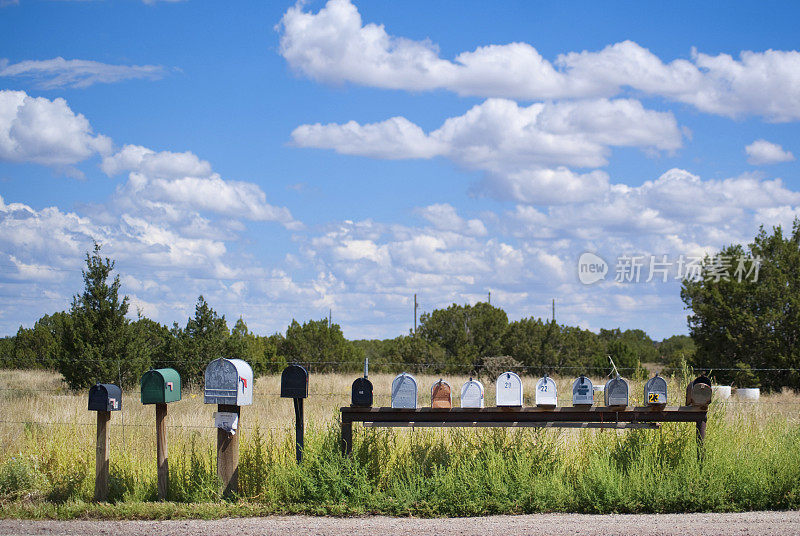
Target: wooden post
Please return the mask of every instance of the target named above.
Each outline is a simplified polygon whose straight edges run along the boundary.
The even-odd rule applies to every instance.
[[[343,455],[350,455],[352,452],[352,422],[348,420],[345,420],[343,415],[341,425],[341,446]]]
[[[167,403],[155,403],[156,411],[157,458],[157,468],[158,494],[159,500],[165,500],[167,496],[169,472],[168,467],[168,455],[166,425]]]
[[[217,430],[217,452],[218,476],[220,480],[220,493],[225,498],[229,498],[238,492],[238,472],[239,450],[239,433],[231,434],[219,428]],[[240,406],[218,404],[218,412],[231,412],[240,415]],[[239,415],[239,430],[241,427],[241,418]]]
[[[95,502],[104,502],[108,500],[109,486],[109,462],[110,440],[108,432],[108,426],[111,415],[110,411],[97,411],[97,418],[96,459],[96,476],[94,498]]]
[[[296,459],[299,464],[302,460],[302,454],[304,446],[304,430],[303,407],[303,398],[294,398],[294,405],[296,421]]]
[[[698,461],[702,462],[704,458],[704,442],[706,434],[707,419],[705,418],[701,421],[696,421],[696,429],[697,451]]]

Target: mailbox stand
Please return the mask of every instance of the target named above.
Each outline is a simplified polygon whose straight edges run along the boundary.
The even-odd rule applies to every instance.
[[[107,501],[109,490],[109,466],[110,438],[108,432],[108,427],[111,416],[111,411],[97,411],[97,431],[96,454],[96,475],[94,497],[94,501],[99,502],[103,502]]]
[[[168,455],[166,429],[167,403],[155,403],[156,423],[157,470],[157,474],[158,496],[160,500],[165,500],[167,495],[169,471],[168,468]]]
[[[205,371],[204,404],[217,404],[217,471],[221,486],[220,490],[223,497],[228,498],[238,492],[239,435],[235,434],[241,423],[240,406],[251,405],[253,397],[253,375],[251,366],[243,360],[219,358],[208,364]],[[235,415],[235,425],[229,422],[225,425],[225,413]]]
[[[308,391],[309,375],[306,369],[299,365],[293,364],[286,367],[282,373],[281,378],[281,397],[286,398],[292,398],[294,404],[296,427],[296,455],[297,463],[302,462],[302,454],[304,446],[304,429],[303,406],[303,399],[308,396]]]
[[[451,409],[422,408],[410,409],[341,407],[342,454],[349,455],[352,451],[352,423],[356,422],[385,427],[411,426],[418,427],[559,427],[582,428],[657,428],[659,422],[695,422],[697,426],[698,447],[702,449],[702,441],[705,436],[707,409],[695,406],[667,407],[657,410],[650,407],[558,407],[549,409],[528,407],[455,408]]]
[[[238,472],[239,450],[239,434],[227,432],[221,428],[217,428],[217,464],[218,474],[221,484],[221,492],[223,497],[230,497],[238,492]],[[237,414],[240,423],[241,418],[240,413],[240,406],[234,405],[218,404],[218,412],[228,412]]]
[[[122,391],[118,386],[111,384],[96,384],[89,390],[88,410],[97,412],[96,462],[96,474],[94,500],[98,502],[103,502],[107,501],[109,490],[109,463],[110,441],[108,431],[112,411],[122,411]]]

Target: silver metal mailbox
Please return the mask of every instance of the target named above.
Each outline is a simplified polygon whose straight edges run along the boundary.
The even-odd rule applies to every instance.
[[[665,406],[667,403],[667,384],[665,379],[656,374],[655,376],[646,382],[644,389],[644,399],[646,404],[650,406]]]
[[[629,390],[628,382],[618,374],[616,377],[608,381],[605,386],[604,392],[605,406],[628,406]]]
[[[554,380],[546,375],[539,379],[536,386],[535,401],[537,407],[557,407],[557,388]]]
[[[496,385],[496,406],[517,406],[521,407],[523,402],[523,393],[521,380],[517,374],[509,371],[502,374],[498,377]]]
[[[404,372],[395,377],[392,383],[391,400],[392,408],[416,409],[417,405],[417,381],[413,376]]]
[[[209,404],[219,404],[243,406],[252,404],[253,394],[253,373],[249,364],[243,360],[219,358],[209,363],[205,370],[204,403]]]
[[[583,375],[582,375],[573,382],[573,406],[589,406],[593,405],[593,386],[591,380]]]
[[[484,385],[479,381],[471,378],[462,386],[461,393],[461,408],[484,408]]]

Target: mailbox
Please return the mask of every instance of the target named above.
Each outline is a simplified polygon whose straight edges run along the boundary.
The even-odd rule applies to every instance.
[[[252,404],[253,394],[253,374],[250,365],[244,360],[219,358],[209,363],[205,371],[204,403],[209,404],[234,405],[243,406]]]
[[[122,408],[122,393],[120,387],[112,384],[97,384],[90,388],[88,403],[88,410],[93,411],[120,411]]]
[[[150,404],[167,403],[181,400],[181,380],[177,371],[171,368],[164,368],[162,369],[155,369],[145,372],[140,381],[141,391],[141,400],[142,404]]]
[[[518,375],[511,371],[501,374],[498,378],[496,392],[496,406],[514,406],[521,407],[523,398],[522,387],[522,382]]]
[[[593,403],[593,386],[591,380],[583,375],[582,375],[573,382],[572,393],[573,391],[573,406],[591,406]]]
[[[442,379],[440,379],[431,386],[431,408],[437,408],[448,409],[452,408],[451,391],[450,385]]]
[[[371,382],[365,377],[360,377],[353,382],[352,387],[351,405],[354,407],[371,407],[373,403],[373,387]]]
[[[308,398],[308,392],[309,375],[306,369],[299,365],[293,364],[286,367],[283,371],[281,377],[281,391],[280,396],[286,398]]]
[[[667,384],[665,379],[656,374],[655,376],[646,382],[644,389],[644,397],[645,403],[649,406],[659,406],[664,407],[667,403]]]
[[[712,396],[712,388],[710,379],[702,374],[687,386],[686,404],[689,405],[706,408],[710,404]]]
[[[553,407],[557,406],[557,388],[554,380],[545,374],[536,384],[535,401],[537,407]]]
[[[395,377],[392,383],[391,396],[391,408],[416,409],[417,405],[417,381],[413,376],[404,372]]]
[[[461,393],[461,408],[484,408],[484,388],[481,382],[472,378],[471,378],[462,386]]]
[[[627,381],[618,374],[616,377],[608,381],[605,386],[604,392],[605,406],[628,406],[629,389]]]

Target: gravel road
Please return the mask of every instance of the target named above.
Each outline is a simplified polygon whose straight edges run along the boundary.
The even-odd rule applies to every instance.
[[[327,534],[354,536],[370,536],[394,534],[433,535],[474,535],[497,534],[504,536],[525,535],[574,536],[608,535],[689,535],[693,536],[714,535],[800,535],[800,511],[786,512],[756,512],[729,514],[602,515],[548,514],[516,516],[492,516],[476,518],[422,519],[383,517],[344,518],[288,516],[207,521],[199,520],[173,521],[30,521],[0,520],[0,536],[13,535],[56,535],[171,536],[181,535],[198,536],[230,536],[271,535],[304,536]]]

